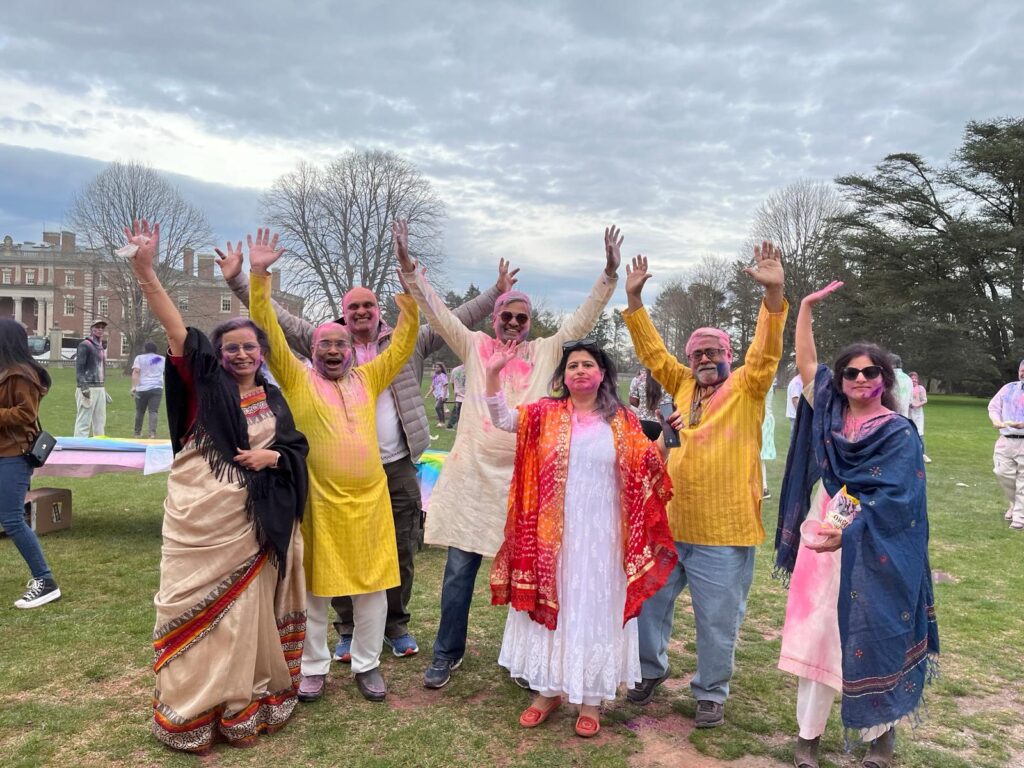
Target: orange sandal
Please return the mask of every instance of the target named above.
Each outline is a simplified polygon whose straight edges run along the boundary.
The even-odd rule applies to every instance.
[[[585,738],[590,738],[596,736],[600,730],[600,722],[595,718],[581,714],[578,718],[575,727],[575,731],[578,736]]]
[[[519,721],[521,726],[527,728],[532,728],[538,726],[547,720],[554,711],[559,708],[562,702],[561,698],[557,698],[555,702],[543,710],[531,704],[521,715]]]

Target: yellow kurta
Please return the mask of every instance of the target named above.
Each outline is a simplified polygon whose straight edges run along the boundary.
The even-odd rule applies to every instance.
[[[306,587],[312,594],[324,597],[370,593],[397,586],[400,582],[393,517],[385,472],[381,462],[376,430],[376,401],[413,352],[418,332],[418,313],[414,299],[406,295],[395,296],[401,312],[391,345],[369,363],[355,367],[339,381],[328,380],[292,356],[270,301],[270,277],[252,274],[250,285],[250,311],[252,319],[267,332],[271,350],[267,361],[288,402],[298,429],[309,439],[309,492],[302,526]]]
[[[761,515],[762,486],[760,456],[765,397],[773,381],[782,352],[783,332],[789,304],[778,313],[770,313],[762,303],[754,337],[741,367],[735,369],[709,400],[697,426],[680,429],[680,447],[670,449],[667,467],[675,490],[667,510],[673,539],[699,545],[748,546],[758,545],[764,537]],[[657,381],[668,391],[686,420],[697,383],[692,371],[669,353],[644,308],[623,314],[641,364],[649,368]]]

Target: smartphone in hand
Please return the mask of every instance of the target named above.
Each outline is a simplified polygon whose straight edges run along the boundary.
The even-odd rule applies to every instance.
[[[675,410],[673,403],[666,403],[658,406],[658,417],[663,429],[664,443],[667,448],[680,447],[680,440],[678,432],[672,426],[669,421],[669,418]]]

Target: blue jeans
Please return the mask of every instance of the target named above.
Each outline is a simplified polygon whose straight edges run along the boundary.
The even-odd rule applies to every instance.
[[[433,649],[433,658],[456,661],[464,657],[466,646],[469,614],[476,577],[482,561],[482,555],[464,551],[454,547],[449,547],[442,585],[440,622]]]
[[[22,455],[13,457],[0,457],[0,522],[5,532],[12,540],[29,567],[33,578],[52,578],[52,574],[46,561],[35,532],[26,524],[24,516],[24,503],[33,469]]]
[[[672,632],[675,602],[684,587],[689,585],[695,621],[697,656],[697,670],[691,681],[691,690],[695,699],[724,703],[729,694],[729,682],[733,673],[736,638],[745,613],[747,596],[752,582],[755,547],[698,545],[676,542],[678,562],[665,585],[645,602],[638,623],[642,677],[647,678],[661,678],[668,670],[668,647]]]

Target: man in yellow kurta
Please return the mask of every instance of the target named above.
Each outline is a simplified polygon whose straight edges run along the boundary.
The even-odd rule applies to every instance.
[[[367,700],[382,701],[388,691],[379,667],[387,610],[386,590],[400,584],[394,525],[387,482],[376,440],[376,401],[413,352],[418,332],[418,313],[414,300],[406,294],[395,296],[401,312],[391,346],[370,362],[353,368],[354,355],[350,333],[338,323],[326,323],[314,330],[311,369],[292,355],[271,303],[271,281],[267,268],[280,257],[276,234],[271,241],[268,230],[258,230],[255,244],[250,237],[250,310],[252,319],[266,331],[270,342],[269,366],[289,402],[298,429],[306,435],[311,447],[307,462],[310,476],[309,491],[302,527],[307,595],[307,624],[298,697],[303,702],[321,698],[331,657],[326,637],[331,597],[345,594],[353,600],[352,670],[359,690]]]
[[[689,368],[669,353],[642,304],[641,290],[649,275],[646,259],[639,255],[627,269],[626,289],[629,306],[624,316],[640,361],[672,397],[677,409],[670,420],[680,435],[680,447],[670,450],[667,465],[675,493],[667,509],[679,560],[666,585],[644,604],[639,623],[642,683],[627,694],[634,703],[649,703],[657,686],[669,676],[667,651],[672,629],[675,601],[682,589],[689,583],[696,629],[697,669],[690,686],[697,703],[695,726],[706,728],[722,724],[733,669],[735,645],[752,579],[755,549],[765,536],[761,521],[762,486],[760,456],[764,403],[782,353],[783,330],[788,307],[783,295],[784,274],[778,252],[769,242],[755,248],[755,265],[745,271],[766,289],[753,340],[740,367],[733,371],[729,336],[717,327],[694,330],[685,347]]]

